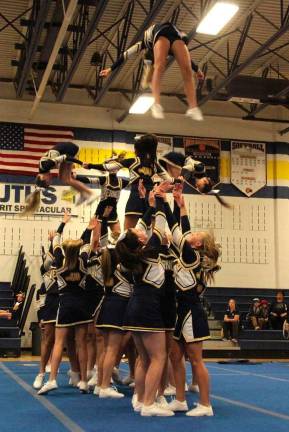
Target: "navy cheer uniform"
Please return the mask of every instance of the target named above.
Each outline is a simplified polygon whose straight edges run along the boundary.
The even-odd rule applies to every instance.
[[[101,188],[101,192],[100,201],[97,207],[95,214],[98,220],[102,221],[102,216],[104,211],[107,206],[111,206],[112,210],[109,215],[108,224],[113,224],[118,222],[117,208],[117,204],[120,197],[121,190],[125,188],[129,184],[129,180],[124,179],[117,176],[116,173],[110,173],[106,175],[95,177],[89,177],[81,175],[77,175],[75,178],[79,181],[96,185],[96,186]]]
[[[160,251],[162,240],[162,236],[164,232],[166,221],[163,209],[163,200],[159,198],[156,199],[157,204],[156,213],[155,226],[151,237],[145,247],[149,252],[149,256],[142,262],[143,266],[143,272],[139,275],[134,275],[133,293],[128,305],[126,317],[126,322],[125,327],[129,330],[134,331],[157,332],[165,330],[165,324],[162,317],[161,308],[161,289],[165,280],[165,271],[160,256]],[[147,212],[152,212],[150,207]],[[144,222],[145,216],[142,221]]]
[[[190,246],[182,233],[178,224],[171,211],[169,205],[165,202],[165,211],[168,223],[172,233],[174,246],[178,248],[180,256],[176,262],[174,267],[175,283],[177,287],[177,320],[174,334],[174,338],[178,340],[184,339],[186,343],[202,341],[210,338],[210,334],[208,325],[207,316],[203,308],[199,295],[198,288],[201,277],[201,261],[199,252]],[[189,228],[188,218],[183,215],[182,220],[183,231],[189,231],[185,227],[186,224]]]
[[[145,31],[143,40],[140,41],[126,50],[116,61],[111,67],[112,71],[120,67],[124,62],[128,60],[133,56],[138,54],[145,49],[145,62],[153,63],[153,52],[154,46],[158,39],[162,36],[169,40],[171,48],[173,43],[177,40],[182,40],[186,45],[188,42],[188,38],[186,34],[177,29],[177,27],[171,23],[167,22],[166,23],[156,24],[152,25]],[[198,70],[198,66],[192,61],[192,68],[196,73]],[[174,56],[170,48],[169,57]]]
[[[51,149],[47,151],[44,155],[39,161],[39,173],[47,173],[51,170],[59,167],[60,163],[67,162],[81,164],[83,163],[74,157],[77,155],[79,149],[77,145],[71,142],[62,142],[57,144]]]
[[[131,273],[122,267],[120,264],[116,265],[115,248],[108,248],[110,255],[111,253],[112,265],[114,269],[113,276],[113,287],[105,287],[105,294],[104,298],[97,321],[96,327],[104,329],[113,329],[124,330],[124,320],[126,315],[127,307],[132,291],[132,282]]]
[[[158,163],[149,161],[145,162],[138,157],[134,158],[130,158],[119,161],[112,161],[102,164],[88,164],[88,169],[96,169],[102,171],[116,172],[123,168],[127,168],[129,170],[130,178],[128,183],[131,187],[130,195],[126,204],[125,215],[132,215],[141,216],[143,204],[139,196],[138,187],[139,180],[142,179],[145,187],[148,193],[153,189],[154,182],[153,178],[156,176],[164,180],[168,180],[168,174],[162,169]]]
[[[65,258],[60,245],[60,236],[58,233],[53,239],[55,261],[57,269],[56,273],[59,291],[59,306],[56,323],[56,327],[66,327],[89,323],[93,321],[91,314],[87,306],[87,298],[85,292],[88,260],[90,249],[90,244],[84,244],[80,250],[77,264],[75,269],[69,271],[65,264]]]
[[[53,250],[53,244],[51,241],[50,247],[48,252],[45,256],[42,265],[40,269],[43,281],[41,286],[37,293],[37,299],[39,304],[39,308],[37,313],[38,317],[38,320],[42,322],[43,324],[48,323],[55,323],[57,315],[59,304],[59,297],[57,280],[56,275],[56,269],[54,261]],[[62,234],[65,224],[61,223],[57,231],[58,235]]]

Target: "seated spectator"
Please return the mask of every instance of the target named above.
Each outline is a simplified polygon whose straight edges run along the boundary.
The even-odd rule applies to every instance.
[[[270,325],[269,320],[269,311],[270,305],[268,301],[264,299],[260,301],[261,313],[258,321],[259,323],[260,329],[269,329]]]
[[[270,319],[271,326],[273,330],[282,330],[283,328],[283,324],[285,320],[287,317],[288,308],[284,298],[284,292],[282,291],[278,291],[276,295],[276,301],[271,304],[269,315]]]
[[[25,299],[25,293],[21,292],[20,292],[16,294],[15,299],[16,300],[11,311],[13,319],[18,320],[20,319],[21,314]]]
[[[11,312],[8,310],[0,310],[0,319],[6,319],[11,320],[12,316]]]
[[[228,303],[228,307],[225,313],[224,317],[223,328],[224,340],[226,340],[231,339],[233,343],[234,341],[236,344],[238,335],[239,329],[239,322],[240,316],[239,312],[236,307],[236,303],[234,299],[230,299]]]
[[[260,328],[261,308],[260,298],[254,298],[250,306],[248,316],[247,314],[247,318],[250,324],[253,328],[255,330],[259,330]]]

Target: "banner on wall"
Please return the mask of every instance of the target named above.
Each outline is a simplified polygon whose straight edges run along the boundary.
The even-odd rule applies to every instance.
[[[39,210],[35,214],[35,216],[61,216],[66,209],[72,216],[78,216],[78,207],[75,207],[72,195],[70,201],[63,200],[63,195],[68,192],[68,188],[64,186],[57,186],[55,187],[51,186],[46,190],[41,193],[41,202]],[[34,191],[34,186],[28,184],[0,183],[0,215],[11,214],[19,214],[25,209],[25,199],[30,193]]]
[[[266,143],[260,143],[236,141],[231,141],[231,183],[235,186],[247,196],[249,197],[265,186],[267,182],[266,163]]]
[[[206,171],[208,175],[213,181],[214,184],[218,184],[220,181],[220,156],[221,144],[219,140],[215,139],[199,138],[183,137],[183,143],[185,150],[185,154],[192,157],[197,160],[203,163],[206,167]]]

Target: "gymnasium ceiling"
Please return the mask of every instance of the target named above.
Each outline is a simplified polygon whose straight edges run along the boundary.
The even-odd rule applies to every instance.
[[[142,63],[141,56],[129,61],[108,80],[98,79],[100,68],[110,66],[120,52],[142,37],[145,28],[156,22],[172,21],[181,29],[189,34],[191,56],[206,73],[206,81],[198,90],[198,98],[206,113],[229,112],[238,117],[263,118],[272,116],[272,104],[278,105],[283,119],[289,119],[289,75],[289,0],[230,0],[240,6],[239,12],[217,37],[198,34],[195,32],[198,22],[216,0],[78,0],[67,30],[63,35],[60,52],[55,61],[42,100],[117,108],[122,110],[121,120],[126,117],[131,101],[138,95]],[[0,98],[33,100],[42,79],[63,19],[63,6],[67,7],[74,0],[0,0]],[[232,91],[229,87],[239,75],[279,79],[283,85],[272,93],[271,87],[258,104],[229,101]],[[181,112],[185,110],[181,76],[176,63],[172,62],[168,67],[164,77],[162,88],[165,108],[171,112]],[[93,54],[97,61],[97,65],[92,65]],[[243,85],[250,88],[250,82]],[[269,83],[264,81],[264,87]]]

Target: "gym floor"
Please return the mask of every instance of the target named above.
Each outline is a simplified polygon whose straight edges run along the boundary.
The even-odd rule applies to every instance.
[[[171,418],[145,418],[133,412],[131,406],[132,389],[121,388],[127,397],[116,401],[109,399],[101,400],[93,395],[80,395],[77,390],[68,386],[67,362],[62,363],[58,381],[59,389],[47,396],[37,396],[31,385],[38,370],[37,361],[23,360],[0,362],[0,404],[1,408],[0,429],[6,432],[14,431],[29,432],[62,432],[66,431],[81,432],[85,431],[120,432],[147,432],[171,431],[191,432],[195,429],[204,432],[226,431],[243,432],[247,430],[251,432],[260,432],[265,429],[277,432],[289,431],[289,363],[267,361],[250,364],[224,364],[217,362],[208,362],[207,366],[210,372],[212,381],[212,403],[216,416],[209,418],[187,418],[184,413],[180,413]],[[197,394],[187,393],[189,408],[197,399]],[[123,376],[127,375],[127,365],[123,363],[120,369]],[[190,378],[190,370],[188,366],[188,381]]]

